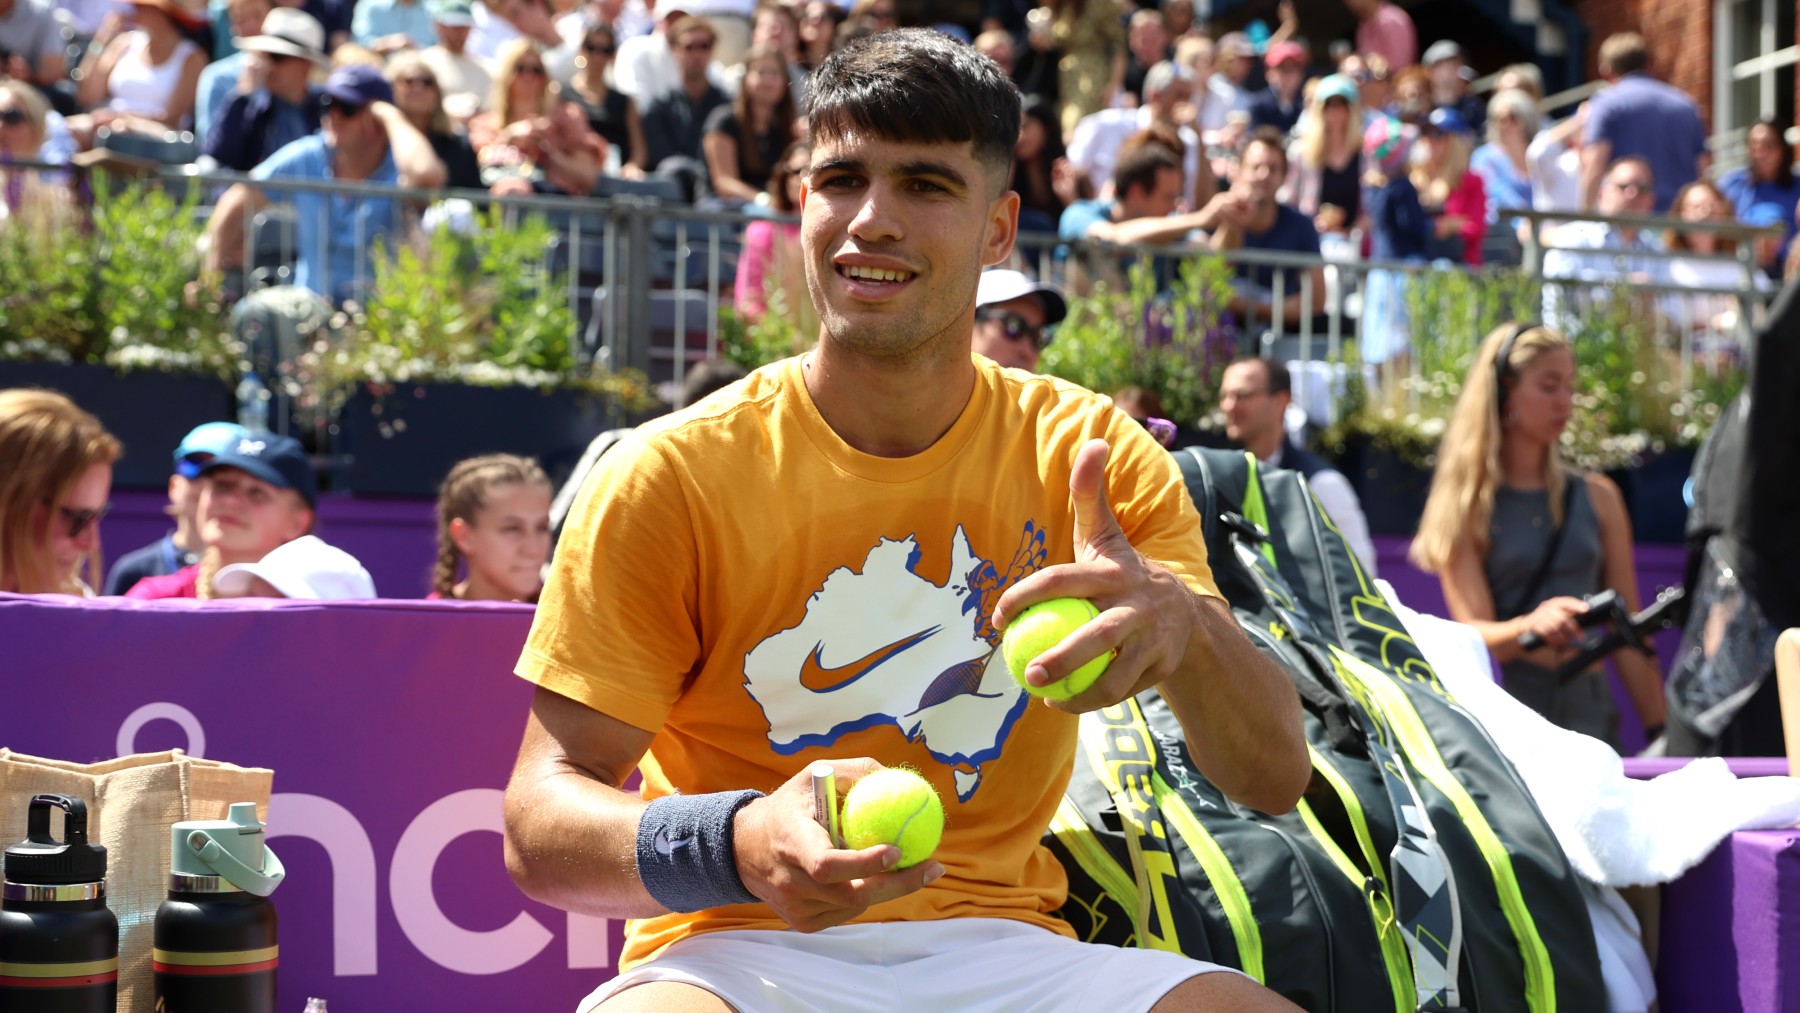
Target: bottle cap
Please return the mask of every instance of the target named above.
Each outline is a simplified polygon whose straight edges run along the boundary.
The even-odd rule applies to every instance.
[[[265,843],[264,824],[259,821],[255,802],[242,802],[229,805],[228,819],[178,822],[171,826],[171,874],[177,877],[219,877],[233,888],[261,896],[270,894],[285,875],[282,865]]]
[[[66,795],[45,793],[34,796],[29,803],[26,840],[8,847],[4,852],[3,875],[7,882],[31,885],[66,885],[104,882],[108,858],[105,847],[88,843],[86,805],[82,799]],[[63,841],[59,842],[50,834],[50,816],[52,808],[61,808],[66,814]]]

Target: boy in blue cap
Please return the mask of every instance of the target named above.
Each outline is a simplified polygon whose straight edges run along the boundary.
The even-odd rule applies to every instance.
[[[314,471],[301,445],[294,438],[265,433],[246,433],[199,467],[195,517],[198,535],[204,547],[197,562],[167,575],[142,579],[126,593],[127,597],[150,599],[187,597],[212,598],[212,577],[229,564],[257,562],[273,549],[310,533],[314,525],[317,487]]]
[[[109,596],[122,595],[145,577],[167,575],[198,562],[202,546],[195,517],[199,487],[195,480],[204,464],[251,434],[241,426],[228,422],[209,422],[196,427],[185,436],[174,452],[174,470],[168,481],[168,505],[164,510],[176,522],[176,527],[159,539],[119,558],[109,571],[103,593]]]

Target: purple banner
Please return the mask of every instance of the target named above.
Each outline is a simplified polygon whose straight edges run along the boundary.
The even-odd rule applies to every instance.
[[[500,800],[528,711],[531,687],[511,674],[530,621],[529,606],[470,603],[145,602],[0,595],[0,669],[7,695],[0,713],[0,744],[25,753],[79,762],[176,747],[201,756],[275,770],[268,834],[289,875],[273,897],[280,919],[280,1009],[298,1012],[308,995],[328,998],[334,1010],[567,1010],[612,973],[620,923],[573,915],[527,901],[502,867]]]

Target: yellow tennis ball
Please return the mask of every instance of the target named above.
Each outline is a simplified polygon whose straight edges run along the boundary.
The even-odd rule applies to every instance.
[[[1043,601],[1028,607],[1007,626],[1002,639],[1002,653],[1008,669],[1017,684],[1031,694],[1051,699],[1063,700],[1086,690],[1106,671],[1112,657],[1111,651],[1086,663],[1065,678],[1042,687],[1028,685],[1024,674],[1028,665],[1080,627],[1098,616],[1100,612],[1092,602],[1082,598],[1066,597]]]
[[[882,844],[896,845],[902,853],[896,868],[907,868],[929,859],[939,844],[944,829],[945,815],[941,800],[930,783],[917,773],[903,768],[883,768],[859,779],[845,796],[842,808],[842,833],[849,848],[858,850]]]

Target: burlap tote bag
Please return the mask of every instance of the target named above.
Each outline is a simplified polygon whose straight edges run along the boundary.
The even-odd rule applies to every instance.
[[[152,1013],[154,1003],[151,958],[154,914],[167,893],[170,870],[170,825],[186,820],[224,820],[230,803],[252,801],[265,821],[274,772],[188,756],[181,750],[133,755],[87,765],[37,757],[0,749],[0,848],[25,839],[28,802],[37,793],[52,792],[81,797],[88,805],[90,841],[107,847],[107,903],[118,919],[120,930],[118,994],[120,1013]],[[60,834],[59,817],[52,826]]]

